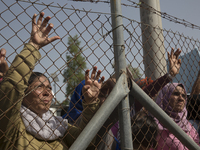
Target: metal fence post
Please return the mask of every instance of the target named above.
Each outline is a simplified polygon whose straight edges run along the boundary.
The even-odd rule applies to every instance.
[[[140,16],[142,24],[141,25],[142,37],[144,58],[145,74],[147,77],[151,77],[154,80],[165,74],[167,71],[167,69],[165,55],[164,41],[162,29],[162,25],[160,16],[156,14],[156,10],[160,8],[159,3],[160,5],[159,0],[155,1],[156,0],[140,0],[141,4],[140,9]]]
[[[112,19],[113,39],[114,50],[115,64],[116,78],[117,80],[120,75],[120,73],[125,72],[126,72],[126,68],[125,49],[124,45],[123,26],[122,19],[121,4],[121,0],[110,0],[111,4],[111,15]],[[122,100],[118,106],[119,112],[119,119],[120,133],[121,149],[124,150],[128,150],[133,149],[132,140],[131,124],[130,117],[130,109],[128,95],[126,98]],[[126,86],[128,86],[127,81],[128,80],[123,81],[125,82]]]

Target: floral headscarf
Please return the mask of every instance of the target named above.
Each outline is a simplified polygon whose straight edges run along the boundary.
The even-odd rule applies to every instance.
[[[186,94],[187,93],[185,88],[183,84],[179,83],[170,83],[166,85],[161,89],[161,90],[158,95],[156,99],[156,103],[173,119],[177,124],[180,127],[185,131],[189,131],[190,129],[189,123],[187,119],[186,120],[187,114],[186,104],[181,112],[175,112],[171,106],[169,104],[169,100],[171,95],[177,86],[182,86],[184,90]],[[164,127],[159,123],[158,122],[158,126],[160,130],[168,130]],[[187,99],[186,100],[187,102]]]

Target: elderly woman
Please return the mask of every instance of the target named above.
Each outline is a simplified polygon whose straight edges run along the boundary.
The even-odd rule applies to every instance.
[[[159,93],[156,99],[156,103],[174,120],[180,128],[188,134],[188,136],[192,138],[197,144],[199,143],[199,139],[197,131],[195,129],[187,119],[186,120],[187,114],[186,106],[187,100],[187,96],[185,88],[181,83],[170,83],[170,84],[165,85]],[[157,121],[158,123],[159,132],[160,132],[159,136],[157,139],[158,141],[157,150],[187,150],[187,147],[183,144],[164,126]]]
[[[59,36],[48,38],[48,35],[54,24],[47,24],[51,17],[47,17],[42,21],[44,14],[42,11],[37,22],[36,21],[36,13],[33,17],[32,24],[32,31],[30,41],[25,45],[23,50],[16,56],[0,86],[0,125],[0,149],[6,150],[7,149],[54,149],[59,150],[68,149],[93,115],[99,106],[99,101],[97,97],[104,78],[103,76],[98,83],[98,80],[102,71],[97,72],[97,68],[95,66],[89,79],[89,70],[86,71],[85,79],[86,83],[82,90],[85,98],[83,102],[84,109],[83,112],[83,116],[79,128],[68,124],[68,120],[53,116],[49,111],[53,96],[51,86],[48,78],[41,73],[37,72],[32,72],[36,63],[41,56],[39,50],[42,47],[50,43],[51,42],[60,38]]]

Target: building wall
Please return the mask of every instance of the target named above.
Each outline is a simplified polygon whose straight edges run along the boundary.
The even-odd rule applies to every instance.
[[[183,83],[186,87],[188,93],[190,93],[192,89],[192,87],[197,77],[199,69],[199,65],[198,63],[200,60],[200,53],[198,49],[196,48],[190,52],[185,54],[181,56],[180,55],[181,62],[182,60],[180,71],[178,75],[173,79],[173,82],[179,82]],[[168,64],[169,66],[169,63]]]

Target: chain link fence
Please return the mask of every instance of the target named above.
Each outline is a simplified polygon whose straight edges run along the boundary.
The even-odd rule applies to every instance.
[[[85,7],[81,9],[74,6],[70,6],[65,2],[54,2],[50,3],[38,1],[11,1],[1,0],[0,5],[1,9],[0,14],[0,47],[7,49],[6,60],[10,66],[16,55],[20,54],[26,42],[27,44],[31,34],[32,18],[33,14],[39,15],[41,11],[47,16],[51,16],[50,22],[55,25],[49,35],[51,37],[57,35],[61,38],[53,42],[40,49],[41,59],[36,63],[34,71],[41,72],[47,76],[53,88],[54,96],[50,109],[55,115],[67,118],[69,123],[81,130],[83,129],[81,120],[85,120],[86,124],[89,120],[82,115],[83,108],[82,103],[82,89],[85,83],[84,78],[85,71],[96,66],[102,71],[101,76],[105,76],[106,80],[110,78],[111,80],[104,85],[105,89],[101,90],[102,97],[107,98],[116,81],[112,78],[115,73],[115,67],[113,40],[112,32],[117,29],[112,29],[112,20],[110,10],[103,11],[109,7],[109,1],[87,2],[76,2]],[[164,39],[160,47],[164,47],[165,51],[163,57],[169,65],[167,52],[170,52],[172,47],[182,49],[180,57],[182,62],[179,74],[173,78],[173,82],[181,82],[186,88],[188,95],[188,99],[192,101],[188,106],[188,115],[187,119],[192,120],[199,126],[198,104],[199,98],[198,86],[199,56],[200,58],[198,47],[200,42],[175,31],[163,29],[155,29],[159,35],[162,34]],[[142,37],[147,30],[142,31],[142,23],[123,15],[123,27],[126,64],[133,76],[135,82],[144,90],[147,85],[151,84],[156,77],[154,76],[155,70],[150,70],[150,76],[146,76],[146,70],[149,70],[151,64],[146,58],[149,54],[143,52],[144,42]],[[133,146],[138,148],[157,147],[158,135],[164,134],[154,131],[158,128],[154,122],[153,118],[146,117],[148,113],[148,109],[142,107],[142,113],[138,113],[134,115],[137,108],[141,108],[136,103],[134,108],[132,100],[131,105],[131,115]],[[116,109],[97,134],[96,141],[92,141],[90,145],[90,149],[120,149],[120,143],[119,126]],[[1,119],[6,118],[8,119],[9,128],[15,128],[12,130],[5,128],[1,128],[1,138],[0,142],[10,142],[8,149],[15,149],[19,148],[12,139],[21,140],[21,139],[10,137],[11,133],[6,134],[7,131],[11,132],[14,131],[21,135],[26,132],[19,127],[14,127],[16,119],[8,118],[9,111],[19,112],[19,108],[16,107],[16,103],[13,103],[7,99],[8,103],[12,103],[8,110],[1,109]],[[27,148],[38,149],[42,149],[48,147],[48,149],[68,149],[71,144],[65,143],[61,146],[55,142],[46,140],[38,145],[36,141],[28,135],[28,138],[24,140]],[[74,128],[69,125],[67,131],[63,137],[59,137],[57,141],[64,141],[67,139],[74,140],[78,137],[74,134]],[[162,17],[168,20],[185,24],[190,28],[191,24],[178,19],[165,13],[156,12]],[[140,4],[132,2],[132,5],[122,4],[125,8],[139,9]],[[88,8],[93,8],[98,7],[102,7],[102,11],[99,12]],[[160,72],[160,76],[165,75],[166,71]],[[95,113],[95,110],[89,109],[91,114]],[[144,127],[149,119],[151,123]],[[149,93],[157,89],[153,87]],[[199,29],[197,25],[191,27]],[[154,99],[155,95],[149,97]],[[151,136],[150,141],[147,136]],[[131,86],[131,82],[129,82],[129,87]],[[129,99],[133,98],[130,95]],[[165,80],[162,82],[169,82]],[[73,50],[73,48],[79,51]],[[3,103],[3,98],[1,97]]]

